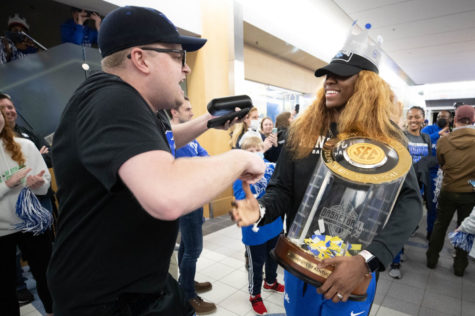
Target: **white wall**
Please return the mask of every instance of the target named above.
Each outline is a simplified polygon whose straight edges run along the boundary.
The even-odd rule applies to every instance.
[[[352,22],[350,18],[332,1],[324,0],[296,0],[292,1],[284,0],[235,0],[243,4],[243,17],[245,21],[255,26],[324,61],[329,62],[334,55],[341,49],[343,45]]]
[[[471,98],[475,98],[475,81],[461,81],[457,82],[434,84],[429,84],[423,85],[418,87],[424,94],[425,99],[429,100],[446,99],[456,99]]]

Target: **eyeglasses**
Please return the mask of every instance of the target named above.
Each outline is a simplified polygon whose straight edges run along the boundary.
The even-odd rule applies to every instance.
[[[173,49],[155,48],[153,47],[141,47],[142,50],[148,50],[157,52],[162,53],[173,53],[180,54],[181,64],[182,62],[182,67],[184,67],[186,63],[186,52],[185,50]],[[128,54],[127,57],[128,58],[130,59],[131,58],[131,54]]]

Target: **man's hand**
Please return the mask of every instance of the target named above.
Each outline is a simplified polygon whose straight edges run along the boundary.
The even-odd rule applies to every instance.
[[[9,188],[13,188],[21,184],[22,181],[26,176],[32,169],[30,168],[22,168],[15,173],[5,182],[6,184]]]
[[[36,189],[43,185],[45,182],[43,176],[45,172],[45,170],[41,170],[37,175],[31,175],[27,177],[26,182],[27,187],[28,187],[32,189]]]
[[[81,11],[76,14],[78,15],[74,15],[74,22],[79,25],[84,25],[84,22],[89,19],[88,13],[84,10]]]
[[[227,130],[235,124],[238,123],[239,123],[243,120],[236,117],[231,121],[231,120],[226,121],[224,125],[222,126],[218,126],[214,127],[215,129],[226,130]]]
[[[240,123],[246,118],[247,118],[248,115],[246,115],[240,119],[237,117],[236,117],[232,120],[227,120],[223,126],[219,126],[213,128],[216,128],[214,129],[227,130],[235,124]],[[241,111],[241,108],[237,107],[235,108],[235,112],[237,112]],[[220,116],[214,116],[210,114],[210,119],[211,119],[219,117]]]
[[[100,29],[101,21],[102,21],[100,16],[95,12],[92,12],[90,16],[90,19],[94,20],[95,24],[95,26],[98,32]]]
[[[29,38],[25,37],[25,38],[22,42],[16,43],[15,44],[16,48],[19,50],[25,50],[29,48],[29,47],[33,47],[35,46],[33,42]]]
[[[259,211],[259,205],[256,199],[252,193],[248,182],[242,181],[242,187],[246,195],[245,199],[241,200],[234,201],[232,204],[233,207],[230,213],[233,219],[239,227],[248,226],[256,223],[260,216]]]
[[[240,176],[239,179],[246,182],[251,184],[256,182],[263,177],[266,167],[265,163],[263,159],[253,153],[249,152],[243,150],[242,152],[246,155],[245,158],[247,161],[246,167],[244,171]]]
[[[439,133],[440,137],[445,136],[449,134],[449,127],[447,126],[445,127],[439,131]]]
[[[320,294],[324,294],[325,298],[331,300],[336,303],[340,301],[346,302],[351,293],[365,278],[369,272],[366,264],[362,256],[357,255],[349,257],[342,256],[326,259],[325,258],[319,266],[324,267],[331,265],[335,265],[335,269],[326,281],[316,290]],[[341,298],[336,294],[339,294],[343,297]]]

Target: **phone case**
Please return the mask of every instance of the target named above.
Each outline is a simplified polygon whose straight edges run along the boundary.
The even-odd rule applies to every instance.
[[[250,97],[246,95],[240,95],[236,96],[226,97],[213,99],[208,103],[207,108],[209,113],[213,115],[218,117],[209,120],[207,124],[208,128],[223,126],[227,121],[232,120],[236,117],[240,119],[244,117],[249,111],[252,107],[252,101]],[[237,107],[241,108],[241,111],[235,111],[236,106]]]
[[[207,122],[207,126],[208,128],[212,128],[222,126],[228,121],[230,121],[237,117],[240,119],[244,117],[250,110],[252,108],[247,108],[237,112],[234,112],[220,116],[212,119]]]

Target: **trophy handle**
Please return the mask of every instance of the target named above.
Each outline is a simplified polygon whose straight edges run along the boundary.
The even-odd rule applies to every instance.
[[[321,268],[317,265],[321,262],[312,255],[304,251],[282,235],[281,235],[278,240],[275,248],[270,253],[273,258],[285,269],[300,279],[316,287],[320,287],[333,271],[334,267],[328,266],[330,267]],[[352,292],[349,297],[350,300],[357,301],[364,301],[367,297],[367,289],[370,283],[372,277],[369,275]]]

